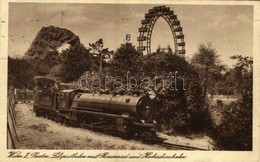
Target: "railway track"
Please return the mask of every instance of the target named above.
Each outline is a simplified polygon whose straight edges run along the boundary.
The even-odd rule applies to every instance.
[[[158,147],[162,147],[168,149],[183,150],[195,150],[208,151],[209,149],[200,148],[192,146],[183,145],[177,144],[166,142],[165,143],[166,138],[152,138],[149,140],[141,140],[142,142],[150,145],[154,145]]]
[[[209,149],[205,149],[191,146],[175,144],[166,142],[164,142],[165,138],[158,138],[147,140],[142,139],[138,138],[140,139],[134,139],[136,140],[146,144],[153,145],[165,148],[171,150],[196,150],[205,151],[209,151]],[[125,137],[121,135],[123,134],[118,134],[114,131],[111,131],[99,129],[90,129],[93,131],[103,133],[109,135],[115,136],[127,139],[131,139],[129,137]]]
[[[183,145],[176,144],[165,142],[161,142],[163,143],[159,143],[156,145],[161,146],[168,149],[172,149],[185,150],[196,150],[207,151],[210,149],[205,149],[191,146]]]

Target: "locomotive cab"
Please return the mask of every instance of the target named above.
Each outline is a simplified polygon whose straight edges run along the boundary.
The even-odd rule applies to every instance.
[[[52,78],[42,77],[35,77],[34,80],[35,80],[34,97],[34,106],[43,107],[50,109],[56,109],[56,99],[57,93],[54,92],[53,88],[56,82],[56,80]]]
[[[33,108],[37,116],[47,116],[51,113],[56,113],[57,109],[57,98],[58,94],[57,89],[53,88],[56,86],[57,80],[53,78],[45,77],[41,76],[37,76],[33,79],[35,80],[34,97],[34,106]]]
[[[57,94],[59,95],[58,98],[58,108],[59,110],[64,109],[69,109],[71,106],[72,102],[74,98],[77,93],[81,92],[83,91],[78,89],[74,90],[76,89],[73,89],[69,90],[62,90]]]

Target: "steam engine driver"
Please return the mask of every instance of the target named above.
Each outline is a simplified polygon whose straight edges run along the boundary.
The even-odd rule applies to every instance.
[[[52,88],[52,92],[56,92],[60,91],[60,83],[59,82],[55,82],[54,86]]]

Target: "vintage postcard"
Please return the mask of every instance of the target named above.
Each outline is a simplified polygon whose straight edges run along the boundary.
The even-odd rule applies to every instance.
[[[248,1],[107,1],[60,0],[50,1],[31,0],[27,1],[3,0],[1,4],[1,88],[2,92],[0,117],[1,121],[1,161],[90,161],[191,161],[198,162],[241,161],[260,162],[259,149],[260,140],[259,133],[259,72],[260,26],[260,3]]]

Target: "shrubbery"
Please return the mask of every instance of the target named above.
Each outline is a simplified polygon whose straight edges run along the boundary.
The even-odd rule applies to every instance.
[[[252,120],[253,98],[252,92],[253,84],[253,73],[252,68],[253,62],[252,58],[239,56],[233,56],[234,59],[238,59],[238,62],[236,66],[236,69],[239,75],[238,81],[239,85],[240,97],[239,101],[230,103],[230,105],[225,105],[219,101],[221,106],[218,107],[223,115],[221,123],[216,127],[212,130],[211,136],[215,142],[216,149],[231,150],[252,150]]]
[[[182,77],[184,80],[184,86],[181,80],[177,79],[177,83],[172,83],[177,85],[177,89],[173,90],[166,90],[160,92],[159,89],[157,93],[159,99],[158,106],[159,113],[157,115],[158,123],[160,126],[162,131],[174,132],[178,131],[179,132],[185,133],[193,131],[204,131],[210,127],[210,120],[208,112],[205,106],[204,99],[202,95],[202,88],[200,84],[198,79],[199,75],[187,61],[180,57],[176,55],[169,53],[154,53],[143,58],[143,64],[142,68],[146,75],[150,73],[151,77],[155,76],[167,75],[170,73],[178,72],[178,77]]]
[[[228,105],[223,104],[223,106],[218,108],[221,108],[221,112],[223,116],[221,124],[213,129],[211,136],[214,140],[216,149],[231,150],[252,150],[252,108],[248,107],[244,107],[243,103],[239,102],[233,102]]]

